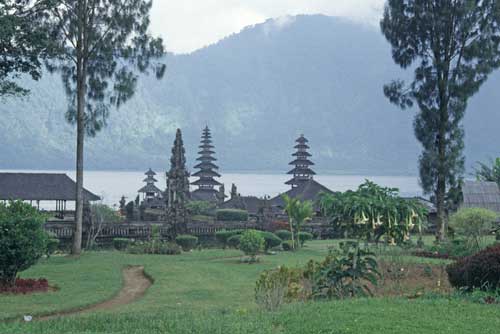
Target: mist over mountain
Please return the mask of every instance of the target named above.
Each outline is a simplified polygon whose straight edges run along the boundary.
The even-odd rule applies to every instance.
[[[309,139],[316,171],[376,174],[415,174],[420,147],[414,138],[412,124],[415,111],[402,111],[391,105],[382,93],[383,85],[393,79],[407,76],[392,62],[389,46],[378,29],[327,16],[315,15],[280,18],[250,27],[215,44],[186,55],[170,55],[166,57],[167,73],[161,82],[149,76],[141,78],[136,96],[121,109],[112,111],[107,128],[86,142],[86,169],[148,169],[166,170],[176,127],[182,128],[189,166],[194,166],[201,129],[207,124],[211,128],[221,171],[248,170],[287,171],[295,138],[302,133]],[[0,168],[63,169],[74,168],[75,128],[67,123],[64,116],[67,102],[59,75],[47,75],[39,82],[25,81],[32,92],[28,98],[0,101]],[[495,73],[471,101],[465,119],[467,168],[477,161],[500,155],[500,113],[498,109],[500,73]]]

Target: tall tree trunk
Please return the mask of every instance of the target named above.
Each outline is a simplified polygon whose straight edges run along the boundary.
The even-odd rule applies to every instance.
[[[447,82],[447,72],[445,72],[446,79],[440,79],[439,87],[440,103],[440,114],[438,136],[437,140],[438,152],[438,157],[436,195],[436,204],[438,228],[436,232],[436,238],[438,241],[442,241],[446,239],[447,225],[447,221],[445,204],[446,190],[446,128],[449,122],[448,115],[448,101],[446,92]]]

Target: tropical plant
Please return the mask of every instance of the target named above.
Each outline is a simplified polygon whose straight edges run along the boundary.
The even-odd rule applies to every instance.
[[[323,193],[319,195],[319,205],[324,215],[328,217],[335,228],[344,230],[352,236],[378,241],[383,235],[387,235],[388,243],[401,243],[409,238],[411,231],[416,227],[420,233],[427,214],[426,208],[416,200],[401,198],[398,194],[398,189],[381,187],[367,179],[357,190],[331,194]]]
[[[294,300],[306,300],[309,296],[309,292],[304,286],[303,270],[288,268],[285,266],[281,266],[275,269],[263,271],[260,275],[256,283],[255,292],[255,300],[258,305],[268,311],[275,311],[286,302]]]
[[[84,135],[94,136],[105,126],[111,107],[119,108],[134,95],[140,73],[147,73],[152,67],[158,79],[165,73],[165,65],[161,63],[153,63],[152,59],[163,57],[164,49],[162,40],[152,38],[148,33],[150,21],[149,12],[152,6],[152,0],[58,0],[50,8],[50,14],[47,20],[50,25],[50,37],[53,44],[51,49],[56,56],[46,63],[49,70],[60,72],[69,102],[66,119],[77,126],[76,163],[76,203],[75,226],[72,254],[81,254],[83,207],[84,203],[83,188],[84,150]]]
[[[384,93],[390,101],[404,109],[417,105],[417,113],[414,123],[416,139],[424,146],[419,161],[420,183],[426,193],[431,194],[436,205],[438,223],[437,236],[440,241],[446,237],[447,227],[447,208],[455,206],[458,200],[459,189],[464,173],[463,141],[464,133],[462,122],[469,98],[476,94],[491,72],[500,66],[500,14],[498,0],[456,0],[452,1],[432,0],[388,0],[381,24],[382,32],[392,47],[392,58],[401,68],[414,70],[414,78],[408,86],[401,80],[397,80],[384,87]]]
[[[250,257],[251,262],[255,262],[257,255],[264,249],[265,241],[263,237],[259,231],[253,230],[247,230],[241,235],[239,247],[246,255]]]
[[[476,178],[480,181],[496,182],[500,188],[500,156],[493,161],[491,161],[491,166],[481,162],[477,163],[478,167],[475,170]]]
[[[28,204],[18,201],[16,202],[11,202],[7,205],[0,203],[0,286],[12,287],[15,283],[18,272],[25,270],[35,264],[47,251],[47,242],[48,236],[42,227],[45,221],[45,217],[39,213],[37,209]]]
[[[194,216],[214,216],[216,209],[216,204],[212,202],[206,201],[191,201],[187,203],[186,207],[191,215]]]
[[[312,218],[314,213],[313,204],[311,201],[306,201],[302,202],[297,198],[292,198],[287,195],[283,195],[283,199],[285,203],[285,207],[284,209],[288,216],[290,232],[291,232],[291,239],[294,250],[300,247],[300,243],[297,237],[301,229],[304,222]]]
[[[358,296],[368,296],[372,295],[371,286],[375,286],[380,275],[378,271],[378,265],[373,253],[366,248],[361,248],[358,242],[346,242],[340,244],[340,250],[331,250],[329,255],[321,262],[310,261],[307,266],[304,276],[312,281],[312,296],[315,298],[341,299],[350,298]]]
[[[487,235],[491,235],[494,224],[499,217],[496,212],[482,208],[462,208],[450,217],[450,225],[458,236],[464,237],[469,248],[476,250],[480,250],[484,244],[484,239]]]
[[[301,246],[302,246],[307,242],[305,241],[309,241],[313,239],[313,234],[312,234],[308,232],[299,232],[297,236]]]

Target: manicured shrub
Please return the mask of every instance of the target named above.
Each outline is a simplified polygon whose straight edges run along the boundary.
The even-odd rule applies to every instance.
[[[239,248],[240,244],[241,236],[241,234],[234,234],[228,239],[227,243],[228,247],[235,248]]]
[[[18,272],[25,270],[36,263],[46,252],[48,237],[42,226],[46,219],[38,211],[30,205],[22,202],[12,202],[7,205],[0,204],[0,286],[5,286],[10,287],[14,286]]]
[[[146,242],[136,242],[131,245],[127,248],[127,251],[132,254],[149,254],[170,255],[177,255],[181,253],[181,247],[175,243],[170,242],[152,241]]]
[[[284,241],[287,240],[291,240],[292,238],[292,233],[288,230],[278,230],[273,233],[278,236],[278,237]]]
[[[184,251],[189,251],[195,248],[198,242],[198,238],[196,236],[188,235],[180,235],[176,237],[176,243],[181,246]]]
[[[224,230],[223,231],[219,231],[215,233],[216,240],[220,243],[222,244],[223,248],[226,248],[228,245],[228,239],[233,236],[239,234],[241,234],[245,231],[243,230],[232,230],[228,231]]]
[[[497,290],[500,286],[500,245],[496,245],[487,248],[473,255],[459,259],[454,263],[447,266],[446,269],[450,283],[454,287],[471,291],[475,289],[488,290]]]
[[[309,241],[313,239],[313,235],[311,233],[305,232],[299,232],[298,234],[298,238],[301,245],[302,246],[304,245],[306,241]]]
[[[293,246],[293,242],[290,240],[285,240],[287,241],[283,241],[281,246],[284,251],[292,251],[294,249]]]
[[[240,242],[240,248],[246,255],[250,257],[252,261],[256,261],[256,257],[264,248],[265,241],[263,237],[259,231],[253,230],[247,230],[241,235]]]
[[[216,208],[216,204],[211,202],[205,201],[190,201],[186,206],[189,212],[192,216],[212,216],[215,214]]]
[[[48,259],[53,254],[58,250],[60,242],[59,239],[53,237],[49,237],[47,240],[45,256],[46,255]]]
[[[261,234],[264,239],[265,244],[264,247],[266,251],[267,251],[272,248],[280,246],[282,242],[282,239],[281,239],[276,235],[270,232],[264,231],[262,231]]]
[[[125,250],[132,244],[132,240],[131,239],[123,238],[114,238],[113,241],[113,246],[116,250],[120,251],[124,251]]]
[[[216,219],[219,221],[247,221],[248,219],[248,211],[244,210],[230,209],[220,209],[216,211]]]

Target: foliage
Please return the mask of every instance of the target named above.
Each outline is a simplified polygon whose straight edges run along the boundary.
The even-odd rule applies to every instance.
[[[19,81],[21,74],[28,74],[33,80],[39,80],[42,74],[41,67],[41,57],[45,56],[49,40],[46,28],[42,23],[44,17],[47,13],[50,5],[49,1],[45,0],[0,0],[0,45],[0,97],[10,95],[24,95],[28,93],[28,90],[20,86]]]
[[[270,232],[264,231],[259,232],[264,239],[264,249],[267,251],[275,247],[277,247],[281,245],[282,241],[278,236]]]
[[[215,233],[215,237],[218,242],[222,244],[223,248],[226,248],[228,244],[228,239],[235,235],[243,233],[243,230],[232,230],[226,231],[228,230],[221,230],[223,231],[218,231]]]
[[[307,266],[305,277],[309,278],[312,282],[312,293],[314,298],[329,298],[342,299],[360,296],[367,296],[372,294],[370,286],[377,285],[377,280],[380,275],[377,270],[378,265],[373,253],[367,249],[362,249],[358,242],[345,242],[340,244],[340,250],[332,250],[330,254],[321,262],[310,261]]]
[[[291,240],[292,236],[292,233],[288,230],[278,230],[273,233],[276,235],[281,239],[285,241],[286,240]]]
[[[470,291],[474,289],[489,290],[497,290],[500,286],[500,245],[494,245],[480,251],[473,255],[459,259],[454,263],[447,266],[446,269],[449,280],[452,286]]]
[[[125,238],[114,238],[113,241],[113,248],[119,251],[123,251],[127,249],[133,242],[131,239]]]
[[[366,180],[356,191],[347,191],[343,193],[328,194],[324,193],[320,194],[319,205],[325,216],[329,217],[334,227],[345,230],[352,236],[365,238],[370,241],[374,239],[378,241],[381,236],[386,235],[390,243],[401,243],[409,239],[410,233],[416,226],[421,233],[423,223],[426,218],[426,209],[416,200],[405,199],[399,196],[398,189],[382,187],[370,181]]]
[[[194,216],[214,216],[216,209],[216,204],[212,202],[206,201],[191,201],[186,204],[186,207],[191,215]]]
[[[418,107],[418,113],[414,122],[415,135],[424,148],[419,160],[420,181],[424,191],[433,195],[436,204],[439,228],[437,237],[444,239],[446,232],[446,206],[453,207],[459,200],[459,189],[464,171],[463,143],[464,131],[462,122],[469,99],[476,93],[492,71],[500,66],[500,13],[497,0],[476,1],[472,0],[450,1],[433,0],[429,1],[411,0],[403,3],[398,0],[389,0],[387,4],[381,24],[382,32],[392,46],[393,61],[405,69],[410,68],[414,69],[414,80],[408,85],[399,79],[384,87],[384,92],[389,100],[404,109],[416,103]]]
[[[302,247],[304,245],[306,241],[309,241],[313,239],[313,235],[311,233],[307,232],[299,232],[298,235],[298,239]]]
[[[248,211],[244,210],[232,209],[220,209],[216,211],[216,219],[219,221],[247,221],[248,219]]]
[[[50,236],[47,238],[46,249],[45,254],[47,257],[48,258],[58,250],[60,243],[59,239],[55,237]]]
[[[250,256],[251,260],[254,261],[256,260],[256,256],[264,249],[265,241],[262,235],[259,231],[253,230],[247,230],[241,235],[239,249],[245,253],[245,255]]]
[[[304,293],[302,286],[303,286],[303,271],[299,269],[292,269],[285,266],[281,266],[276,269],[263,271],[260,275],[255,287],[255,300],[258,305],[268,311],[272,312],[278,310],[282,304],[289,301],[301,299],[304,300],[308,297]]]
[[[449,223],[457,235],[464,237],[468,245],[472,249],[479,250],[484,242],[484,238],[488,235],[492,233],[493,225],[499,217],[497,213],[487,209],[479,208],[463,208],[451,216]]]
[[[293,243],[291,240],[286,240],[282,242],[282,247],[284,251],[292,251],[294,250]]]
[[[0,286],[14,286],[18,272],[25,270],[32,266],[43,256],[47,249],[47,235],[43,228],[45,217],[38,212],[37,209],[28,204],[19,201],[6,204],[0,204]]]
[[[108,206],[99,202],[98,204],[92,204],[90,207],[90,215],[91,233],[88,233],[87,240],[87,248],[91,249],[94,245],[96,240],[99,236],[102,230],[103,224],[110,223],[118,223],[122,221],[122,217],[120,216],[119,212]]]
[[[236,249],[240,247],[241,234],[233,234],[233,235],[229,237],[227,241],[227,245],[232,248],[236,248]]]
[[[479,181],[483,181],[496,182],[500,188],[500,156],[493,161],[491,161],[491,166],[481,162],[477,163],[478,167],[475,170],[476,177]]]
[[[189,251],[195,248],[198,243],[198,239],[196,236],[190,235],[178,235],[175,240],[177,244],[181,246],[184,251]]]
[[[0,285],[0,293],[24,294],[38,292],[44,292],[48,291],[49,287],[48,281],[45,279],[26,279],[16,278],[14,285],[10,286],[6,285],[4,286]]]
[[[127,251],[132,254],[149,254],[170,255],[176,255],[181,254],[181,250],[180,246],[175,243],[170,242],[156,241],[138,241],[128,246]]]
[[[454,259],[466,256],[473,254],[476,250],[475,248],[471,248],[464,240],[460,239],[454,239],[450,240],[447,240],[443,242],[435,243],[434,245],[425,247],[424,250],[418,251],[414,253],[417,256],[432,258],[450,259]]]
[[[301,230],[302,224],[306,221],[312,218],[314,213],[313,204],[311,201],[306,201],[302,202],[296,198],[291,198],[284,194],[283,199],[285,203],[285,207],[284,211],[287,213],[289,220],[289,224],[292,235],[291,239],[293,247],[293,249],[297,249],[300,247],[300,243],[296,239],[296,237]]]

